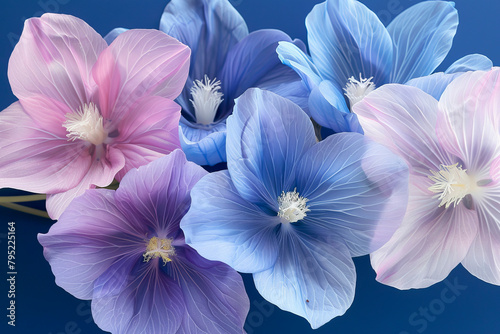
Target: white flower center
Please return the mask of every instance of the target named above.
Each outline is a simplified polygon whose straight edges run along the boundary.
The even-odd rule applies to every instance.
[[[278,199],[279,209],[278,216],[284,219],[288,222],[293,223],[298,221],[306,217],[306,212],[310,211],[306,205],[308,199],[300,196],[294,188],[294,191],[285,193],[284,190],[281,195]]]
[[[147,246],[146,251],[143,255],[144,259],[144,262],[148,262],[152,258],[162,258],[164,266],[166,263],[171,261],[171,257],[176,254],[174,248],[172,245],[172,239],[160,239],[156,237],[152,237],[149,242]]]
[[[373,77],[367,79],[362,77],[360,72],[360,79],[359,81],[352,77],[349,78],[345,88],[344,87],[345,94],[349,100],[351,111],[353,106],[376,88],[375,84],[371,81]]]
[[[65,114],[66,121],[62,124],[67,130],[67,136],[69,141],[73,141],[79,139],[87,141],[95,145],[101,145],[108,136],[108,132],[104,129],[103,120],[98,108],[93,102],[82,106],[75,112]]]
[[[211,82],[206,74],[204,77],[204,82],[196,79],[191,90],[192,99],[190,99],[194,107],[195,111],[196,122],[207,125],[213,123],[217,110],[223,100],[222,98],[223,94],[219,90],[221,89],[220,82],[214,78]]]
[[[444,205],[446,209],[452,204],[455,206],[459,204],[462,199],[467,195],[471,193],[474,183],[472,179],[461,166],[457,163],[449,166],[443,165],[440,166],[440,170],[437,172],[431,170],[432,175],[428,176],[435,183],[427,189],[437,194],[432,198],[437,198],[441,200],[439,207]]]

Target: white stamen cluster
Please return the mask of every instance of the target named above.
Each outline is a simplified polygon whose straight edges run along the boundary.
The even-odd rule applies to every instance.
[[[144,262],[148,262],[152,258],[161,258],[163,261],[163,265],[166,265],[166,263],[171,261],[171,257],[176,254],[174,248],[171,243],[173,239],[161,239],[156,237],[152,237],[149,242],[147,246],[146,251],[143,255],[144,259]]]
[[[62,124],[67,130],[67,136],[69,141],[73,141],[79,139],[89,142],[95,145],[101,145],[108,136],[108,132],[104,129],[103,120],[98,108],[93,102],[88,104],[85,104],[75,112],[68,113],[65,115],[66,121]]]
[[[435,183],[427,189],[437,194],[432,198],[437,198],[441,200],[439,207],[444,205],[446,209],[452,204],[455,206],[459,204],[462,199],[471,192],[472,181],[470,177],[462,167],[457,163],[449,166],[445,165],[441,165],[439,171],[437,172],[431,170],[432,175],[427,176]]]
[[[345,88],[344,87],[345,94],[349,100],[351,111],[353,106],[376,88],[375,84],[371,81],[373,77],[367,79],[362,77],[360,72],[360,79],[359,81],[352,77],[349,78]]]
[[[293,223],[298,221],[306,217],[306,212],[310,211],[306,205],[308,199],[300,196],[294,188],[294,191],[285,193],[284,190],[278,199],[279,209],[278,216],[284,219],[288,222]]]
[[[223,94],[219,90],[221,89],[220,85],[220,81],[215,78],[211,81],[206,74],[204,77],[204,82],[199,80],[195,80],[194,84],[190,91],[192,96],[191,102],[192,102],[195,112],[196,122],[198,123],[207,125],[213,123],[217,110],[223,100],[222,98]]]

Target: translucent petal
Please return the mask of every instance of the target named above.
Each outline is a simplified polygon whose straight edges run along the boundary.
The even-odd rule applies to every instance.
[[[487,57],[483,55],[479,54],[471,54],[461,58],[453,63],[444,73],[456,73],[461,72],[474,71],[479,70],[486,71],[490,70],[493,66],[492,61]]]

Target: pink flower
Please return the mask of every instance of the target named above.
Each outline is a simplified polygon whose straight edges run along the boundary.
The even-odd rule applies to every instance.
[[[190,52],[189,48],[163,33],[155,30],[131,30],[119,36],[109,47],[102,37],[82,20],[68,15],[46,14],[39,18],[33,18],[26,21],[23,33],[10,58],[8,76],[13,92],[19,100],[0,113],[0,186],[47,194],[47,212],[56,220],[73,198],[83,193],[85,189],[108,186],[115,178],[119,181],[129,169],[141,166],[179,147],[178,130],[180,107],[172,101],[180,94],[187,78]]]
[[[500,285],[500,67],[487,72],[480,71],[469,72],[454,80],[446,89],[439,101],[416,88],[402,85],[386,85],[376,90],[354,107],[367,136],[385,144],[405,159],[410,168],[410,192],[408,208],[402,224],[388,243],[372,254],[371,261],[380,282],[402,289],[426,287],[442,280],[460,263],[472,274],[489,283]]]

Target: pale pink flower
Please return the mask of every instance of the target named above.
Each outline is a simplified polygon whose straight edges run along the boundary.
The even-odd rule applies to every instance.
[[[7,187],[47,194],[47,211],[52,218],[57,218],[72,199],[90,188],[107,186],[115,179],[120,180],[128,170],[141,166],[179,147],[178,130],[180,107],[172,101],[180,94],[188,74],[190,49],[178,41],[157,30],[132,30],[120,35],[109,47],[102,37],[82,20],[68,15],[46,14],[41,17],[27,20],[21,37],[10,58],[8,74],[13,93],[19,100],[0,113],[0,188]]]
[[[387,85],[377,89],[354,107],[354,112],[358,115],[366,135],[389,146],[393,151],[405,159],[410,168],[410,194],[408,208],[402,224],[388,243],[372,254],[371,259],[378,281],[402,289],[426,287],[442,280],[460,263],[472,274],[489,283],[500,285],[500,67],[487,72],[479,71],[466,73],[451,83],[438,101],[431,96],[416,88],[402,85]]]

